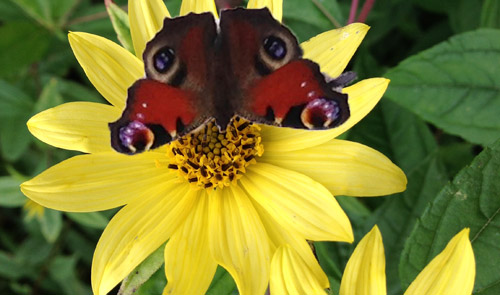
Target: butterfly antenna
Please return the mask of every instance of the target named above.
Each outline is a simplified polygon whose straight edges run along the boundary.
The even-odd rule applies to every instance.
[[[345,87],[347,85],[357,78],[357,74],[355,72],[351,71],[343,73],[341,75],[334,79],[328,82],[328,85],[332,88],[336,89]]]

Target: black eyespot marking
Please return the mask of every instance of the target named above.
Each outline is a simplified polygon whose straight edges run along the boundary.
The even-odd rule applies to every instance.
[[[168,47],[162,47],[153,57],[153,64],[156,71],[160,73],[165,73],[170,69],[174,62],[175,58],[175,54],[174,50]]]
[[[304,125],[310,129],[321,129],[335,127],[337,122],[340,117],[341,110],[339,105],[336,101],[323,98],[316,98],[307,104],[302,113],[301,118]]]
[[[278,37],[274,36],[268,36],[264,41],[264,49],[267,54],[273,59],[276,60],[280,60],[284,59],[287,53],[287,51],[286,44],[284,40]]]
[[[154,133],[147,126],[142,123],[138,121],[132,121],[124,126],[120,128],[118,134],[120,142],[120,149],[127,153],[131,154],[145,151],[150,149],[153,144],[154,140]]]

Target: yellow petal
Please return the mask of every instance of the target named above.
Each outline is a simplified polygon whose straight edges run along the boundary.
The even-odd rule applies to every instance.
[[[371,148],[361,144],[344,140],[335,140],[313,147],[297,151],[287,152],[265,152],[260,161],[303,173],[325,186],[335,195],[370,196],[378,196],[396,193],[405,190],[407,181],[404,172],[381,153]]]
[[[154,161],[166,159],[164,154],[155,152],[149,152],[133,156],[124,155],[112,152],[76,156],[51,167],[32,179],[22,184],[21,189],[26,196],[45,207],[63,211],[80,212],[89,212],[109,209],[124,205],[135,198],[139,198],[162,185],[164,181],[176,178],[177,173],[171,173],[166,166],[157,167]]]
[[[112,104],[122,110],[125,106],[127,94],[127,90],[133,83],[144,75],[144,71],[142,62],[124,48],[109,40],[99,36],[91,34],[79,32],[71,32],[69,35],[69,42],[76,57],[89,79],[97,90]]]
[[[270,294],[286,294],[291,295],[314,294],[327,294],[324,289],[319,283],[308,268],[307,263],[297,253],[293,248],[288,245],[280,246],[273,257],[271,264],[271,279],[270,286],[271,290]]]
[[[190,214],[181,226],[177,229],[168,242],[165,251],[165,270],[168,283],[162,294],[177,295],[189,294],[192,295],[201,294],[205,294],[212,280],[216,270],[217,264],[209,251],[208,244],[208,196],[205,191],[200,191],[202,192],[197,198],[195,206]]]
[[[163,21],[166,17],[170,17],[169,11],[162,0],[130,0],[128,5],[129,9],[129,16],[130,30],[136,56],[141,60],[143,59],[142,55],[147,42],[151,40],[155,35],[163,26]]]
[[[338,136],[356,124],[371,111],[382,97],[388,85],[389,80],[382,78],[373,78],[361,81],[351,86],[344,88],[343,92],[349,95],[350,116],[348,120],[338,127],[328,130],[313,131],[300,129],[284,128],[279,127],[262,125],[261,133],[265,151],[290,151],[302,149],[318,145],[328,141]]]
[[[385,257],[381,234],[376,225],[359,243],[356,247],[347,264],[341,282],[339,295],[383,295],[387,294],[386,287],[385,264]],[[421,295],[428,293],[419,293]]]
[[[277,223],[269,214],[266,210],[262,208],[259,204],[254,201],[252,201],[262,221],[274,248],[284,246],[291,248],[295,260],[301,260],[300,264],[305,264],[300,266],[300,270],[284,269],[278,264],[271,264],[271,274],[270,278],[271,294],[288,294],[288,290],[291,292],[293,290],[300,294],[317,294],[317,290],[323,290],[329,287],[329,282],[327,277],[313,254],[310,246],[306,240],[290,228],[286,228]],[[292,272],[304,272],[301,276],[295,279],[291,276],[284,278],[282,272],[294,273]],[[308,280],[302,281],[302,277]],[[273,257],[273,261],[278,258]],[[274,256],[278,255],[275,252]]]
[[[242,186],[252,198],[261,206],[282,226],[286,228],[291,228],[307,239],[316,241],[323,240],[353,242],[353,236],[352,229],[348,218],[336,200],[326,188],[303,174],[264,163],[258,163],[247,168],[247,173],[240,181]]]
[[[75,150],[87,153],[94,153],[98,152],[111,151],[110,134],[108,123],[114,121],[119,117],[121,112],[118,108],[111,106],[97,103],[83,102],[71,102],[44,111],[32,117],[27,123],[28,128],[33,135],[42,141],[56,147],[71,150]]]
[[[238,286],[239,294],[243,295],[264,294],[268,284],[270,261],[269,241],[264,228],[252,204],[245,193],[237,185],[213,192],[209,199],[209,243],[210,249],[216,261],[230,273]]]
[[[179,15],[181,16],[186,15],[191,12],[201,14],[199,13],[210,12],[217,18],[217,11],[216,6],[214,2],[214,0],[183,0],[181,6]]]
[[[361,23],[353,23],[341,28],[325,32],[301,44],[302,49],[304,50],[304,58],[312,60],[320,65],[321,71],[334,78],[338,76],[342,73],[364,38],[370,27]]]
[[[422,294],[431,295],[470,295],[473,289],[475,276],[475,260],[473,250],[469,238],[469,229],[466,228],[456,235],[448,244],[445,249],[430,262],[422,271],[412,283],[404,294],[407,295],[418,295]]]
[[[389,84],[390,80],[383,78],[369,78],[361,81],[351,86],[345,88],[341,91],[348,94],[349,99],[350,115],[349,119],[337,128],[332,130],[335,138],[349,129],[360,121],[373,109],[383,96]]]
[[[268,8],[275,19],[280,22],[282,21],[283,9],[283,0],[250,0],[248,3],[247,8],[250,9],[257,9],[261,8],[266,7]]]
[[[119,211],[112,219],[104,231],[96,247],[92,264],[92,271],[91,278],[94,295],[105,295],[112,289],[146,258],[166,241],[185,219],[193,205],[199,192],[189,190],[189,186],[185,184],[179,184],[174,181],[164,182],[163,186],[153,191],[147,196],[133,201]]]

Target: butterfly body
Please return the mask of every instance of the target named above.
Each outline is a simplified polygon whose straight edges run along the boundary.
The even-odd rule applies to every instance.
[[[222,11],[218,25],[211,13],[195,14],[165,20],[163,28],[147,45],[143,55],[146,77],[137,81],[129,89],[126,107],[120,119],[110,124],[112,147],[118,151],[129,155],[160,146],[201,127],[209,120],[214,120],[223,131],[235,115],[254,122],[295,128],[316,129],[329,129],[341,124],[350,116],[347,95],[335,90],[345,82],[338,79],[327,82],[327,78],[321,73],[318,64],[302,58],[302,50],[291,32],[273,18],[267,9],[249,10],[239,8]]]

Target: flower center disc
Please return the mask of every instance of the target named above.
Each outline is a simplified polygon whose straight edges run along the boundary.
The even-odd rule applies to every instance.
[[[179,175],[185,178],[191,183],[203,188],[217,187],[221,188],[235,182],[244,174],[245,168],[251,164],[255,163],[255,157],[263,154],[263,146],[261,142],[260,130],[259,126],[243,119],[235,117],[228,126],[225,132],[220,132],[217,126],[212,122],[209,123],[200,131],[186,135],[171,143],[168,153],[170,160],[169,168],[178,170]]]

